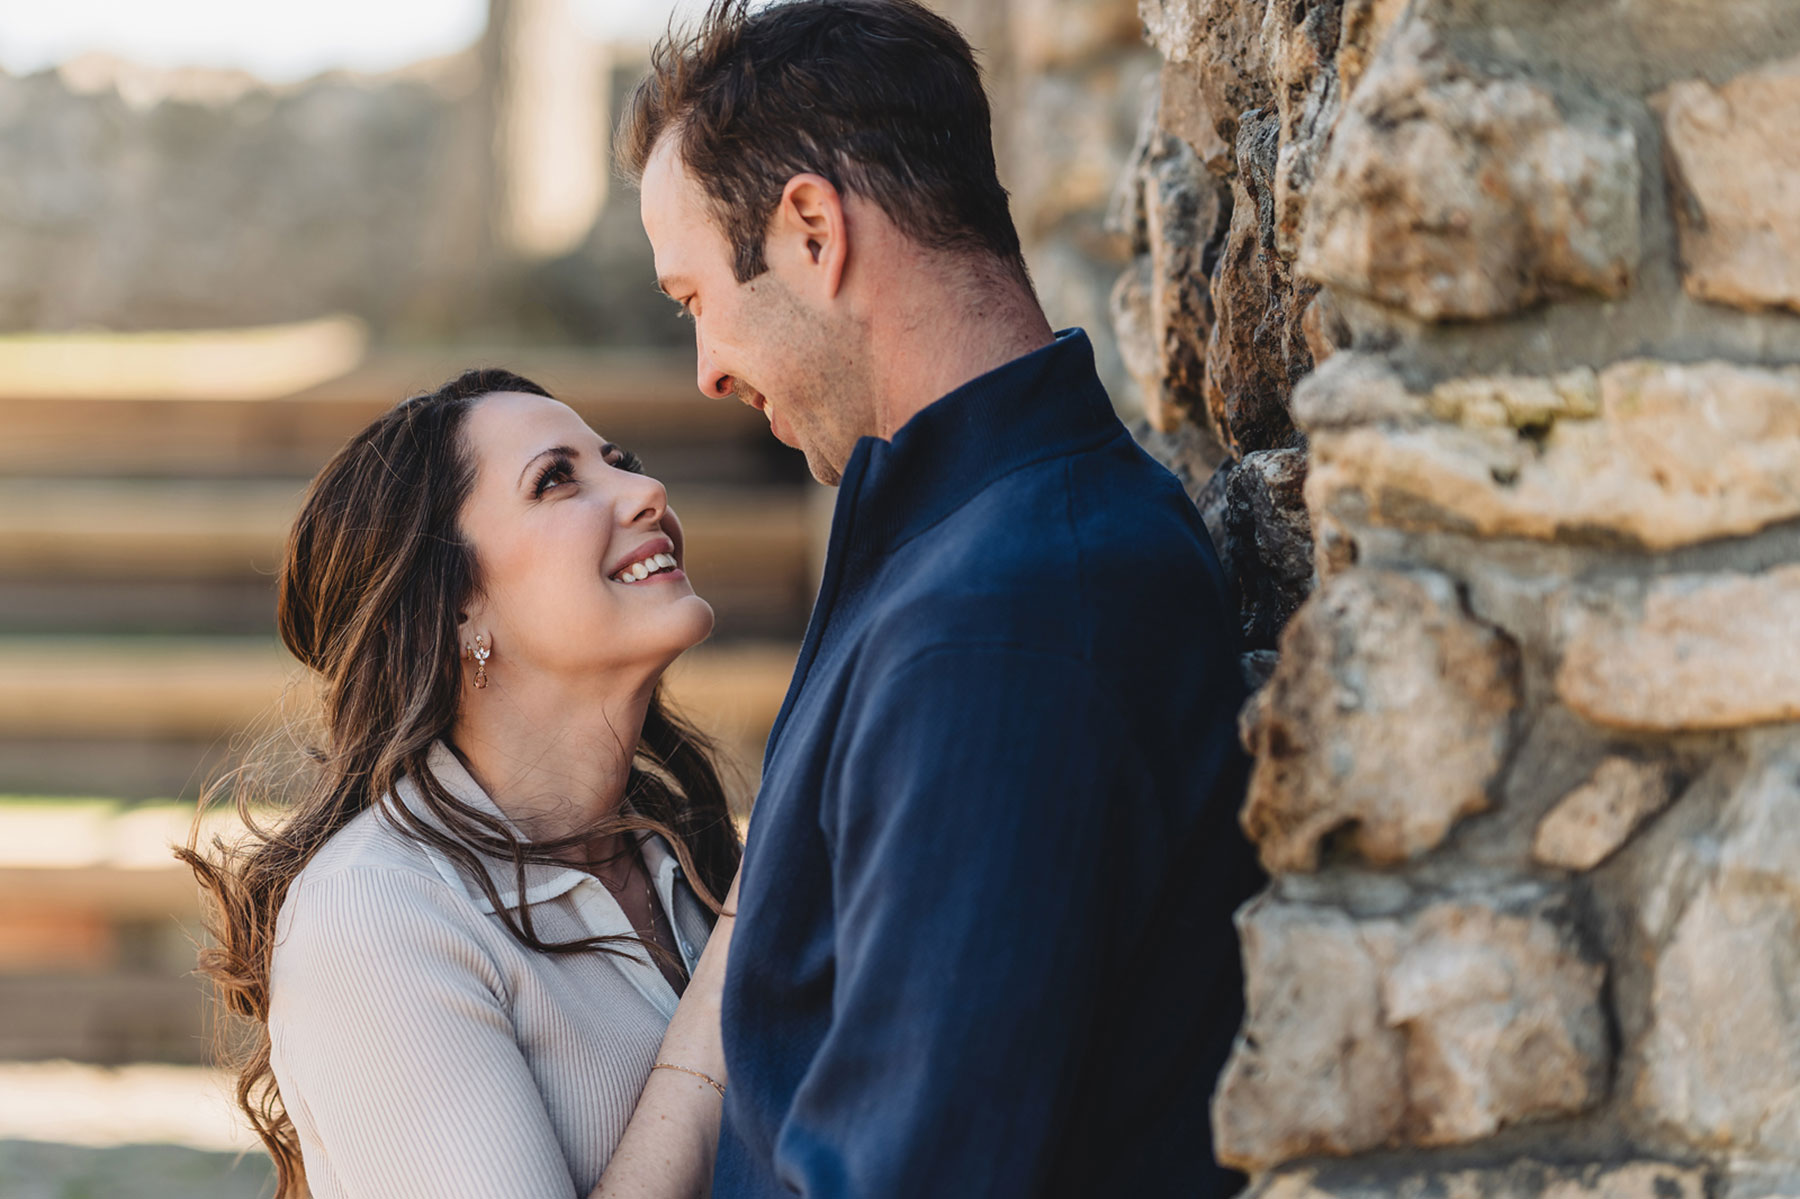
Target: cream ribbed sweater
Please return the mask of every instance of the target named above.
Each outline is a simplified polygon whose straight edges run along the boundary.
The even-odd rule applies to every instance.
[[[622,1135],[677,1003],[673,990],[640,947],[629,960],[605,953],[539,955],[515,941],[476,887],[445,857],[396,832],[378,810],[370,810],[333,836],[293,883],[279,915],[271,969],[270,1038],[274,1074],[299,1136],[314,1199],[562,1199],[591,1191]],[[524,895],[541,938],[554,941],[633,931],[619,905],[597,879],[577,869],[531,867]],[[675,857],[653,836],[642,844],[645,861],[690,971],[709,933],[708,913],[681,879]],[[440,743],[429,760],[436,776],[457,798],[499,814],[453,754]],[[518,903],[511,867],[495,860],[489,865],[504,902]],[[398,798],[420,812],[419,796],[408,780]]]

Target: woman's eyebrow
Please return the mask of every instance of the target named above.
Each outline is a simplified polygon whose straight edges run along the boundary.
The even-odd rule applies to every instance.
[[[525,464],[515,485],[523,483],[526,474],[535,463],[545,456],[558,455],[572,459],[576,459],[580,457],[579,451],[565,444],[545,449],[530,458]]]

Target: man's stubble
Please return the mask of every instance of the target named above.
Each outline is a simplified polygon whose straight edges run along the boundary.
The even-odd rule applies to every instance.
[[[827,486],[837,486],[857,442],[864,436],[879,436],[876,378],[868,362],[866,330],[850,318],[810,311],[780,282],[771,278],[761,288],[770,340],[782,347],[781,359],[789,364],[785,380],[769,380],[776,408],[806,458],[813,477]]]

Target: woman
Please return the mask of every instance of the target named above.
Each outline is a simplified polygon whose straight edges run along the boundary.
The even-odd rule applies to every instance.
[[[183,852],[212,901],[215,947],[201,956],[231,1010],[254,1021],[237,1097],[277,1164],[279,1199],[379,1199],[705,1193],[725,1082],[717,1026],[728,918],[707,938],[741,854],[717,775],[696,735],[662,707],[657,683],[668,664],[711,632],[714,614],[683,573],[682,530],[659,484],[534,383],[503,371],[471,371],[436,392],[406,400],[355,437],[316,477],[288,541],[277,604],[281,639],[321,683],[324,729],[286,822],[239,847]],[[247,770],[234,783],[241,812],[263,798]]]

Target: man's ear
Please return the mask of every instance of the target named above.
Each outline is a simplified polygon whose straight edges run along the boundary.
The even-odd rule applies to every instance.
[[[794,176],[785,185],[772,225],[768,244],[771,259],[785,255],[791,277],[812,278],[823,299],[835,299],[840,289],[848,256],[848,230],[842,195],[830,181],[817,174],[805,173]]]

